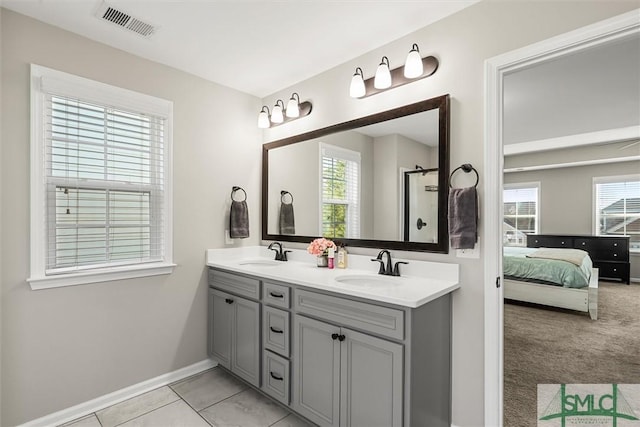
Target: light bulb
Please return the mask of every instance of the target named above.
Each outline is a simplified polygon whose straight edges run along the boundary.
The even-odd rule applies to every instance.
[[[292,118],[297,118],[300,116],[299,101],[299,96],[298,94],[294,92],[288,102],[287,105],[285,112],[286,116]]]
[[[263,106],[258,116],[258,127],[262,129],[265,129],[270,127],[269,113],[268,107],[264,106]]]
[[[366,90],[364,81],[363,76],[363,72],[361,68],[357,67],[355,72],[351,80],[350,89],[350,96],[353,98],[358,98],[362,97],[366,94]]]
[[[376,71],[374,82],[374,87],[377,89],[385,89],[391,87],[391,83],[392,84],[388,57],[383,56],[382,60]]]
[[[408,54],[406,60],[404,68],[404,76],[411,79],[419,77],[423,74],[423,65],[422,61],[417,44],[413,44],[412,48]]]
[[[271,116],[271,122],[274,123],[278,124],[284,122],[283,109],[284,104],[282,100],[279,99],[274,106],[273,109]]]

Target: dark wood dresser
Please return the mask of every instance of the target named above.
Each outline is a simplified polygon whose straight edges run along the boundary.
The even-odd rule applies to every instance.
[[[620,280],[625,283],[630,284],[630,276],[629,237],[605,236],[571,235],[544,235],[540,234],[536,235],[527,235],[527,247],[571,248],[580,249],[587,251],[593,262],[593,266],[599,269],[599,278],[614,279]]]

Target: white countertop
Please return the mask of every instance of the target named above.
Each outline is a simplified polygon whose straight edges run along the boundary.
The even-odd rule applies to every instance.
[[[274,259],[274,253],[263,246],[220,249],[210,249],[206,251],[206,265],[226,270],[333,292],[407,307],[415,308],[459,288],[459,265],[453,264],[393,258],[393,262],[400,261],[408,261],[409,265],[400,265],[401,277],[386,276],[377,274],[379,263],[370,261],[372,257],[368,256],[349,254],[347,269],[318,268],[314,256],[301,249],[294,249],[289,253],[287,262],[274,262],[267,265],[251,264],[250,261],[261,262]],[[340,276],[358,279],[359,284],[350,284],[337,281]]]

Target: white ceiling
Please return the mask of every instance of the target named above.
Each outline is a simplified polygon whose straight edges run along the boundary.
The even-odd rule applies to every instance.
[[[102,4],[102,0],[0,0],[3,7],[131,53],[190,73],[261,98],[334,67],[351,59],[408,34],[474,3],[479,0],[309,0],[303,1],[247,0],[108,0],[107,4],[157,27],[156,33],[147,39],[108,22],[96,18],[95,14]]]

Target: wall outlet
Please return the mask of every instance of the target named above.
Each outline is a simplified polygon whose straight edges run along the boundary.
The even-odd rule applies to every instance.
[[[225,244],[229,245],[234,244],[234,238],[233,240],[230,236],[230,232],[227,228],[227,230],[225,230]]]
[[[456,252],[456,256],[460,258],[468,258],[479,259],[480,257],[480,247],[479,240],[478,240],[475,245],[473,249],[457,249]]]

